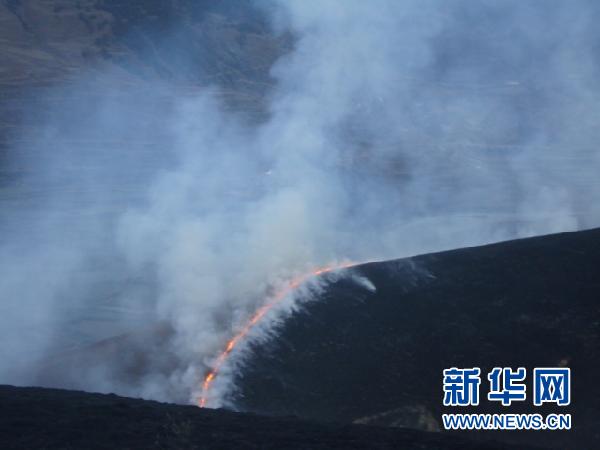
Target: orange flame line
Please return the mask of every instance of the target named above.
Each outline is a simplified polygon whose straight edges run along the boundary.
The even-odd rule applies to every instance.
[[[209,391],[216,377],[229,356],[236,347],[238,343],[244,339],[255,325],[263,318],[266,313],[288,296],[289,293],[296,289],[311,278],[336,270],[352,267],[354,264],[347,263],[338,265],[319,268],[315,269],[310,273],[296,278],[289,282],[288,286],[275,295],[272,301],[260,307],[237,334],[231,339],[227,343],[225,348],[217,358],[212,368],[204,379],[202,386],[202,391],[197,405],[202,408],[206,407]]]

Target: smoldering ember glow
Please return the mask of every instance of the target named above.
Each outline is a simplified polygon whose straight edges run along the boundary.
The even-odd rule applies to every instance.
[[[210,388],[218,375],[220,370],[225,363],[240,341],[244,340],[253,327],[270,311],[295,290],[312,278],[334,271],[349,268],[357,265],[353,263],[344,263],[342,264],[331,265],[317,268],[308,273],[297,277],[288,282],[286,286],[279,291],[265,304],[256,311],[237,334],[231,339],[227,343],[226,347],[218,357],[209,373],[206,376],[202,385],[202,389],[201,394],[198,400],[198,406],[202,408],[209,406],[210,394]]]

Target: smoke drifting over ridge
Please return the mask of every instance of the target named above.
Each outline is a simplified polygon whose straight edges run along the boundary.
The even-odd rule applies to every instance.
[[[265,93],[266,115],[255,121],[226,105],[221,85],[179,90],[175,81],[145,79],[124,88],[123,74],[113,68],[54,89],[47,94],[67,96],[61,106],[30,118],[19,145],[35,149],[36,160],[20,160],[14,163],[36,169],[23,182],[34,186],[65,185],[22,205],[6,200],[0,256],[2,314],[0,319],[1,383],[43,382],[42,362],[65,342],[77,341],[65,329],[98,313],[125,330],[166,322],[173,331],[169,352],[179,362],[169,371],[151,371],[132,384],[111,377],[112,360],[107,360],[105,370],[77,374],[77,387],[159,399],[184,401],[197,391],[201,378],[233,331],[272,290],[292,276],[332,261],[357,261],[392,258],[525,236],[597,226],[600,221],[598,171],[598,48],[600,33],[594,26],[600,7],[594,2],[450,2],[381,0],[376,2],[292,1],[266,3],[260,8],[277,34],[291,33],[293,44],[269,69],[275,84]],[[166,31],[164,42],[178,43],[174,29]]]

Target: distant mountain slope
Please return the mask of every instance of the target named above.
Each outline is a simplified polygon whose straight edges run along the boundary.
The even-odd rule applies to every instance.
[[[528,392],[532,393],[531,368],[567,366],[572,369],[572,404],[568,407],[534,407],[531,397],[508,408],[483,400],[480,407],[467,410],[471,412],[571,412],[575,429],[569,432],[517,433],[491,434],[497,439],[536,443],[563,448],[593,448],[599,445],[600,394],[598,350],[600,346],[600,229],[580,232],[552,235],[365,265],[354,270],[366,277],[378,288],[375,293],[368,292],[346,278],[330,286],[319,300],[306,305],[304,309],[286,321],[279,336],[268,345],[259,345],[236,381],[237,390],[232,401],[241,409],[271,414],[294,414],[308,418],[438,429],[442,412],[459,412],[442,406],[442,369],[453,367],[481,367],[484,374],[495,366],[526,367],[528,371]],[[482,393],[487,389],[487,380],[482,376]]]
[[[273,418],[215,410],[204,410],[191,406],[181,406],[107,395],[36,388],[18,388],[0,385],[0,444],[3,449],[127,449],[306,449],[378,449],[469,450],[482,449],[497,450],[514,448],[501,444],[487,443],[481,444],[458,438],[417,431],[374,427],[311,423],[292,418]]]
[[[225,103],[250,115],[262,112],[264,97],[272,82],[269,73],[272,63],[290,48],[289,38],[274,36],[263,17],[250,2],[244,0],[226,1],[171,0],[167,1],[81,0],[0,0],[0,185],[13,183],[14,175],[22,172],[22,167],[12,167],[17,145],[23,138],[32,139],[38,132],[39,118],[44,112],[68,110],[73,107],[73,99],[67,96],[68,91],[77,93],[77,83],[86,82],[90,84],[90,98],[78,98],[80,104],[97,105],[98,98],[110,92],[155,89],[157,81],[165,82],[183,91],[192,91],[210,85],[219,89]],[[23,144],[18,151],[28,153],[20,158],[35,160],[39,155]]]
[[[249,83],[265,83],[271,62],[281,53],[281,43],[271,35],[265,23],[250,2],[239,0],[234,2],[175,0],[166,1],[74,0],[3,0],[0,4],[0,87],[43,85],[77,76],[82,71],[96,68],[119,67],[130,75],[141,79],[154,77],[199,83],[214,82],[248,88]]]

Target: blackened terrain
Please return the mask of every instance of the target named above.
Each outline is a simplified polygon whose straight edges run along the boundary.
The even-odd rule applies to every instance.
[[[327,286],[317,300],[307,304],[284,323],[275,340],[255,345],[236,381],[230,400],[236,409],[274,416],[297,416],[303,419],[441,431],[441,414],[446,412],[493,413],[572,413],[572,431],[463,432],[463,438],[493,439],[505,443],[575,449],[597,448],[600,440],[597,424],[600,417],[600,399],[598,350],[600,345],[600,229],[579,232],[551,235],[358,266]],[[167,377],[180,362],[174,354],[168,358],[172,334],[169,327],[152,327],[138,334],[125,335],[56,356],[44,366],[37,384],[83,390],[86,377],[99,372],[118,385],[133,387],[148,373],[163,373]],[[476,408],[443,408],[442,403],[442,370],[451,367],[482,367],[481,404]],[[532,368],[569,366],[572,371],[572,404],[566,407],[532,405]],[[497,366],[528,368],[527,400],[504,407],[487,400],[487,372]],[[377,288],[373,293],[354,280],[356,276],[367,277]],[[105,360],[123,361],[102,371]],[[190,397],[173,393],[172,397],[186,403]]]
[[[458,438],[420,431],[354,425],[320,424],[299,420],[295,418],[274,418],[217,410],[205,410],[192,406],[182,406],[108,395],[49,389],[0,386],[0,446],[4,449],[217,449],[390,449],[454,450],[485,449],[495,450],[517,448],[495,443],[478,443]]]
[[[348,277],[331,285],[320,300],[310,303],[286,322],[278,338],[255,353],[237,380],[238,389],[233,400],[243,410],[282,415],[293,414],[304,418],[420,428],[431,430],[441,429],[441,414],[445,412],[534,413],[572,413],[573,431],[532,432],[465,432],[472,436],[566,448],[599,448],[600,386],[597,381],[600,375],[600,229],[588,231],[551,235],[361,266],[352,271],[368,278],[377,288],[375,293],[361,288]],[[443,408],[442,403],[442,370],[452,367],[482,367],[481,404],[476,408]],[[532,397],[532,368],[537,367],[555,367],[568,366],[572,371],[572,404],[566,407],[534,407]],[[526,367],[528,372],[527,400],[504,407],[485,398],[489,385],[485,374],[495,366]]]

